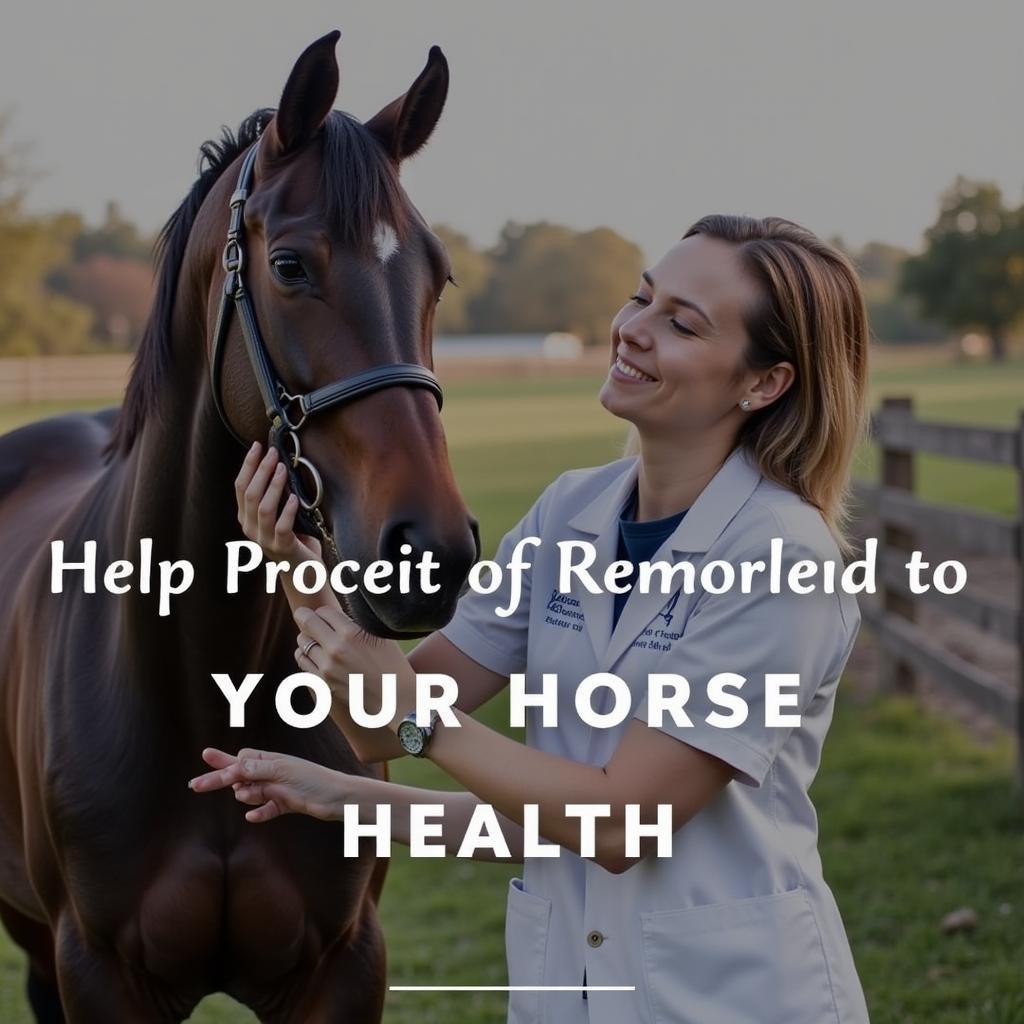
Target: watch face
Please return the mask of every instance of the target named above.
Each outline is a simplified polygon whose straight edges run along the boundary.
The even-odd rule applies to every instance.
[[[399,725],[398,734],[399,740],[403,747],[408,753],[417,754],[423,750],[424,746],[424,738],[421,729],[413,721],[404,721]]]

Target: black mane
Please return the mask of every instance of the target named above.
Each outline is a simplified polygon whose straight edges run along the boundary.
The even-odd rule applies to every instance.
[[[207,140],[200,148],[198,164],[199,174],[190,191],[160,231],[154,251],[157,273],[156,294],[134,362],[122,407],[105,452],[106,458],[129,453],[161,389],[171,357],[172,314],[182,262],[192,227],[206,197],[223,172],[245,150],[257,139],[275,111],[261,108],[245,119],[234,134],[224,126],[219,140]],[[368,245],[375,225],[381,220],[392,225],[400,240],[408,231],[409,212],[396,169],[377,140],[357,119],[341,111],[333,111],[323,125],[320,194],[329,230],[345,245],[363,249]]]

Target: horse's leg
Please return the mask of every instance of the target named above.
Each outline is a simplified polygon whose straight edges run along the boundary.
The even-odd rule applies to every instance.
[[[261,1018],[265,1024],[381,1024],[386,988],[386,953],[384,940],[374,907],[368,903],[360,926],[353,939],[337,946],[321,960],[315,972],[303,985],[297,1002],[281,1013]]]
[[[130,1022],[134,1024],[176,1024],[188,1017],[193,1006],[172,1005],[171,1001],[151,989],[144,992],[137,986],[133,986],[124,971],[123,961],[114,954],[90,949],[79,933],[71,915],[64,913],[58,926],[55,953],[61,995],[68,1024],[96,1024],[100,1022]]]
[[[37,973],[30,964],[28,973],[26,990],[28,1002],[37,1024],[66,1024],[66,1018],[64,1014],[57,986]]]
[[[14,942],[28,954],[27,999],[37,1024],[65,1024],[66,1019],[64,1015],[57,985],[52,933],[47,925],[28,918],[5,903],[0,903],[0,918]]]

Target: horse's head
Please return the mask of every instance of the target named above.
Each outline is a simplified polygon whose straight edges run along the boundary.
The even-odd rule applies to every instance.
[[[258,390],[251,323],[269,358],[285,417],[275,436],[283,452],[302,451],[293,480],[311,504],[322,482],[322,498],[311,516],[335,543],[337,557],[364,565],[378,559],[415,561],[428,550],[440,565],[433,576],[441,591],[424,594],[413,571],[411,593],[372,594],[361,589],[348,599],[350,613],[369,631],[386,636],[417,635],[440,627],[450,618],[466,575],[479,550],[476,526],[455,486],[430,374],[417,375],[416,367],[430,368],[433,312],[451,271],[444,246],[409,201],[398,179],[399,164],[424,146],[439,119],[448,88],[448,64],[437,46],[411,88],[365,123],[333,109],[340,77],[334,52],[338,32],[314,42],[296,61],[276,112],[260,137],[241,216],[242,280],[252,317],[231,299],[219,344],[214,323],[226,281],[220,267],[209,282],[209,355],[218,367],[213,382],[225,421],[241,439],[266,441],[268,434],[267,389]],[[304,419],[300,397],[337,383],[392,364],[408,364],[404,375],[376,381],[353,397],[338,394]],[[213,207],[222,243],[237,169],[230,169],[203,206]],[[234,249],[225,264],[237,270]]]

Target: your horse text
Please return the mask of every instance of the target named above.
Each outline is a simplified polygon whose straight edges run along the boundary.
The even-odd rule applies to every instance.
[[[765,727],[790,728],[800,725],[800,715],[794,712],[799,702],[799,675],[794,673],[765,673],[756,701],[749,702],[740,694],[749,680],[735,672],[719,672],[706,683],[707,701],[713,708],[703,716],[703,721],[715,728],[732,729],[744,724],[750,713],[750,704],[760,705]],[[613,728],[625,722],[632,713],[634,698],[627,681],[613,673],[601,672],[586,676],[576,688],[574,698],[575,712],[585,724],[595,728]],[[315,727],[328,719],[336,695],[322,678],[309,672],[296,672],[279,682],[275,696],[276,712],[285,724],[300,730]],[[691,697],[691,682],[677,673],[650,673],[647,680],[647,723],[659,728],[667,715],[677,727],[692,728],[694,723],[685,709]],[[510,726],[524,727],[527,707],[540,708],[540,727],[557,728],[559,712],[559,676],[555,673],[543,673],[540,692],[527,692],[525,673],[510,675]],[[425,726],[436,709],[444,726],[460,727],[453,709],[458,697],[458,683],[451,676],[435,673],[416,674],[416,720]],[[363,674],[351,673],[348,677],[347,707],[355,723],[368,728],[383,728],[393,722],[398,713],[396,675],[386,672],[381,678],[381,707],[375,711],[366,708]],[[212,678],[229,704],[229,724],[233,729],[246,726],[245,706],[264,676],[260,673],[249,673],[237,684],[228,673],[212,673]],[[293,701],[295,690],[307,689],[313,693],[313,706],[307,710],[296,710]],[[600,703],[609,707],[598,710]]]

